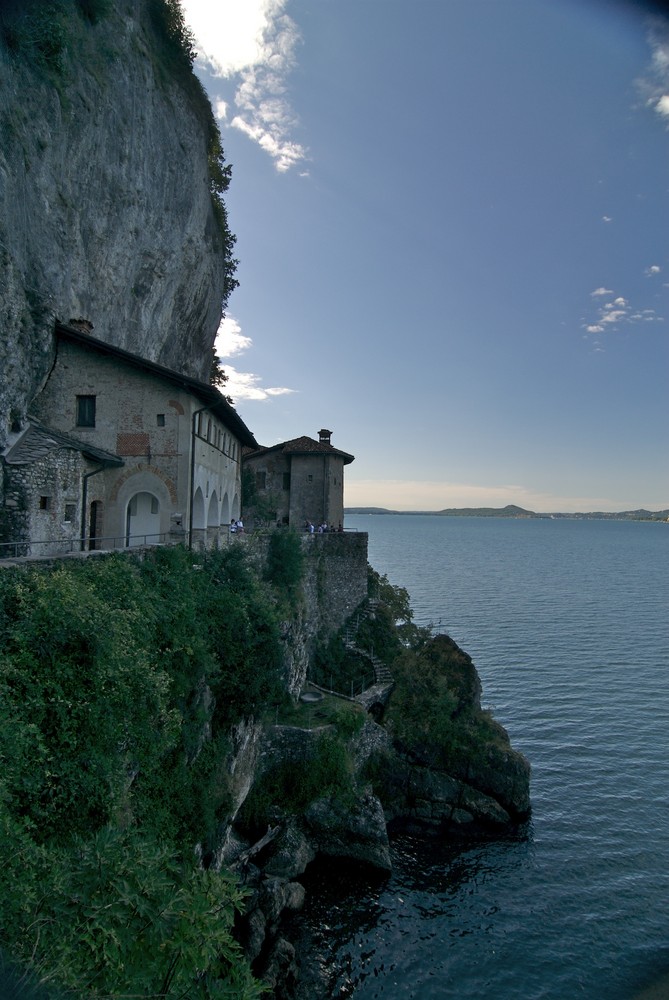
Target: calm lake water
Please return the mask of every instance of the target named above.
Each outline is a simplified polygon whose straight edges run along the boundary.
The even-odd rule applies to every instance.
[[[525,838],[455,850],[405,837],[394,844],[394,872],[388,881],[326,882],[306,913],[315,934],[313,955],[332,972],[332,997],[509,1000],[630,1000],[653,986],[653,996],[669,998],[669,989],[657,985],[669,972],[669,524],[586,521],[453,518],[419,515],[347,516],[346,527],[369,532],[369,563],[410,593],[416,621],[451,635],[473,658],[483,683],[483,700],[532,764],[532,819]]]

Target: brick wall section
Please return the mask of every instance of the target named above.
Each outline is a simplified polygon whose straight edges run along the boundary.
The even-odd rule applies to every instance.
[[[150,453],[150,439],[148,433],[139,432],[133,433],[120,433],[117,435],[116,454],[123,456],[148,456]]]

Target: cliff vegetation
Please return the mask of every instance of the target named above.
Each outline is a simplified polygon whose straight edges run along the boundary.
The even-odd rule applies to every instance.
[[[510,747],[505,731],[481,709],[479,678],[469,658],[447,636],[434,636],[414,626],[406,592],[370,571],[371,605],[365,602],[333,639],[310,640],[304,624],[317,616],[309,604],[305,559],[299,537],[286,531],[254,548],[252,541],[197,555],[177,547],[1,569],[0,576],[0,885],[0,945],[35,982],[80,998],[135,996],[253,998],[265,982],[286,997],[299,975],[299,958],[282,930],[283,915],[299,909],[305,893],[298,880],[317,855],[354,859],[386,872],[390,867],[388,825],[414,823],[441,836],[509,832],[528,814],[528,767]],[[305,702],[290,694],[299,644],[307,671],[328,671],[336,688],[346,689],[369,655],[393,669],[394,685],[372,685],[369,705],[329,695]],[[316,600],[330,602],[327,587]]]
[[[141,560],[118,556],[29,570],[4,569],[0,575],[0,845],[0,924],[5,952],[29,968],[35,981],[54,984],[80,997],[129,996],[254,997],[259,991],[230,929],[244,897],[232,876],[201,864],[231,803],[225,767],[231,725],[281,697],[281,649],[271,590],[248,567],[239,548],[197,558],[180,549],[157,549]]]

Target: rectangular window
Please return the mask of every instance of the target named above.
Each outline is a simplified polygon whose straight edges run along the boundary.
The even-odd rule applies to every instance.
[[[40,496],[39,501],[39,509],[43,511],[49,511],[51,508],[51,496]]]
[[[283,473],[282,478],[282,482],[283,490],[290,490],[290,473]]]
[[[76,425],[80,427],[95,427],[96,415],[96,397],[93,395],[77,395],[76,400],[77,408],[76,421]]]
[[[308,476],[307,474],[307,481],[308,483],[312,483],[313,481],[313,475],[309,474]]]
[[[260,471],[256,473],[256,488],[259,490],[264,490],[266,487],[266,471]]]
[[[159,413],[156,418],[158,427],[164,427],[165,425],[165,414],[163,413]]]
[[[76,505],[71,503],[70,504],[66,503],[65,506],[64,521],[70,523],[74,521],[76,513]]]

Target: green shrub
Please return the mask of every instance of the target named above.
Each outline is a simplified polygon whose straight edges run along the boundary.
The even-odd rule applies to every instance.
[[[245,1000],[260,996],[260,991],[231,933],[235,911],[243,905],[243,896],[231,875],[200,870],[180,860],[168,846],[130,831],[123,833],[106,827],[90,838],[74,840],[69,850],[47,856],[43,850],[23,859],[26,867],[21,880],[38,904],[25,913],[4,907],[12,898],[11,886],[2,885],[0,908],[7,949],[17,961],[22,962],[38,981],[67,989],[67,995],[89,999],[123,995],[197,998],[203,1000],[232,996]]]
[[[267,561],[266,577],[280,597],[285,599],[291,608],[295,608],[298,597],[299,588],[303,578],[304,566],[304,559],[300,536],[295,530],[277,530],[270,533]]]
[[[301,814],[310,803],[322,797],[335,796],[346,802],[351,794],[351,761],[343,741],[335,733],[327,732],[321,734],[310,751],[301,762],[285,761],[269,769],[254,785],[242,808],[238,820],[241,825],[257,833],[280,815]]]
[[[277,615],[269,588],[251,570],[240,546],[198,557],[181,548],[157,548],[142,558],[129,554],[0,571],[0,855],[0,944],[20,961],[32,961],[40,979],[66,986],[86,997],[152,992],[201,998],[255,996],[257,991],[229,938],[215,962],[202,939],[202,974],[192,979],[196,934],[208,934],[221,886],[226,907],[237,905],[238,897],[204,873],[192,873],[188,862],[196,842],[211,851],[217,829],[230,806],[226,761],[230,725],[275,703],[281,690],[281,648]],[[96,864],[118,879],[94,888]],[[138,915],[153,923],[155,909],[157,925],[144,933]],[[217,704],[213,713],[207,699],[211,691]],[[218,930],[230,932],[227,915]],[[186,910],[196,922],[187,927]]]

